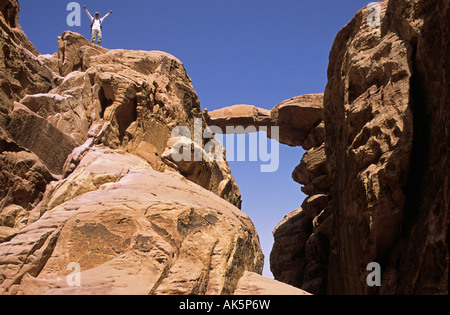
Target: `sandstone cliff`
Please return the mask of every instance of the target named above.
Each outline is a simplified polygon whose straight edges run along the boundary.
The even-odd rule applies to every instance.
[[[307,151],[291,177],[302,186],[302,191],[308,195],[299,209],[289,213],[273,232],[275,242],[270,256],[271,269],[276,279],[303,289],[314,294],[448,294],[449,270],[449,241],[448,232],[450,204],[449,179],[450,170],[449,149],[449,51],[450,3],[446,1],[402,0],[386,0],[362,9],[338,34],[331,50],[327,86],[324,94],[299,96],[278,105],[271,111],[248,105],[237,105],[207,113],[207,120],[225,130],[227,126],[280,126],[280,143],[295,146],[301,146]],[[373,261],[381,266],[381,287],[369,286],[366,280],[370,272],[367,268]]]
[[[288,215],[274,231],[275,242],[271,257],[271,269],[277,279],[317,294],[448,294],[449,268],[449,240],[448,236],[450,191],[448,185],[450,170],[449,149],[449,73],[450,3],[446,1],[393,0],[379,2],[381,26],[366,22],[374,11],[364,7],[338,34],[331,51],[327,85],[324,97],[323,122],[312,136],[316,141],[306,145],[307,152],[293,174],[293,179],[305,186],[301,188],[308,196],[301,208]],[[367,266],[371,262],[378,262],[382,269],[381,287],[369,287],[366,282]]]
[[[91,45],[79,34],[66,32],[58,39],[59,49],[53,56],[40,56],[17,24],[19,6],[16,0],[0,0],[0,198],[0,293],[8,294],[306,294],[293,286],[317,294],[448,294],[449,270],[449,121],[449,73],[450,3],[445,0],[387,0],[379,2],[381,25],[367,22],[374,9],[363,8],[338,34],[331,50],[327,86],[324,94],[297,96],[267,110],[248,105],[238,105],[210,112],[201,110],[198,99],[182,63],[173,56],[160,52],[109,50]],[[273,231],[275,241],[270,259],[272,271],[276,279],[289,285],[260,277],[263,259],[256,231],[250,219],[240,211],[241,196],[226,161],[178,162],[171,158],[176,142],[183,141],[194,148],[197,144],[186,138],[171,136],[172,128],[181,125],[193,130],[196,118],[200,119],[202,126],[217,125],[225,131],[227,126],[280,127],[279,142],[292,146],[302,146],[307,152],[291,175],[307,196],[300,208],[288,214]],[[366,282],[369,262],[378,262],[382,269],[381,287],[369,287]],[[71,263],[81,264],[81,287],[68,285],[66,279]]]
[[[59,50],[53,55],[40,56],[17,24],[19,6],[16,0],[1,0],[0,5],[1,46],[0,71],[0,294],[258,294],[277,291],[292,294],[306,294],[300,290],[260,276],[264,262],[258,236],[250,219],[240,211],[241,196],[225,158],[221,161],[204,158],[197,162],[176,162],[166,154],[178,141],[170,134],[175,126],[185,126],[192,131],[195,117],[200,119],[203,128],[207,126],[196,94],[182,63],[174,57],[164,52],[109,50],[92,45],[78,33],[66,32],[58,39]],[[67,279],[77,264],[80,268],[79,285],[72,285]]]

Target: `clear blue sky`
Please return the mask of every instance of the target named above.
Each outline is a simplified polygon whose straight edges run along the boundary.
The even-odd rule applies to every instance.
[[[85,4],[92,13],[99,11],[102,16],[113,9],[113,14],[105,22],[103,28],[104,37],[103,46],[111,49],[115,48],[164,51],[172,54],[183,62],[194,87],[199,96],[202,108],[212,110],[236,104],[251,104],[269,110],[282,101],[298,95],[323,92],[326,85],[329,52],[337,32],[348,23],[357,11],[372,1],[365,0],[316,0],[312,1],[296,0],[161,0],[151,1],[87,0],[78,2],[81,6]],[[274,173],[260,173],[260,162],[231,162],[231,168],[243,196],[243,211],[248,214],[256,225],[266,259],[264,275],[270,277],[269,257],[273,242],[272,231],[288,212],[299,208],[305,196],[300,192],[300,186],[291,180],[291,173],[298,164],[304,152],[301,148],[280,147],[280,169]],[[66,30],[77,32],[89,39],[90,21],[82,11],[82,27],[70,27],[66,24],[68,0],[19,0],[21,6],[20,23],[28,37],[42,54],[57,52],[57,38]]]

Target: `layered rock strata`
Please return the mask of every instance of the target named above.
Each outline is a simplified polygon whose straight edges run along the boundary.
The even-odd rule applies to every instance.
[[[177,135],[171,134],[175,126],[183,126],[193,131],[195,118],[199,119],[203,129],[207,127],[197,96],[182,63],[174,57],[164,52],[110,50],[92,45],[78,33],[66,32],[58,39],[59,51],[53,55],[39,55],[17,24],[19,6],[16,0],[0,1],[1,51],[0,78],[0,294],[249,294],[253,292],[274,292],[279,288],[290,294],[305,294],[300,290],[260,276],[264,264],[257,233],[250,219],[240,210],[241,196],[224,156],[220,162],[203,156],[201,162],[174,161],[165,153],[173,149]]]
[[[309,195],[300,209],[289,215],[274,231],[275,243],[271,256],[271,267],[276,279],[318,294],[448,294],[449,260],[449,191],[448,187],[449,161],[448,149],[449,129],[449,101],[448,62],[450,4],[445,1],[383,1],[360,10],[351,22],[340,31],[331,50],[327,85],[324,98],[324,122],[310,137],[316,144],[307,143],[308,151],[292,177],[303,185],[303,191]],[[367,265],[376,261],[381,267],[381,287],[370,287],[366,281],[369,273]],[[379,13],[379,25],[372,18]]]

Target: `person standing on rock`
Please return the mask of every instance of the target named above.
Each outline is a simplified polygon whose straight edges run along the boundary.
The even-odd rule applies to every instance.
[[[107,17],[113,12],[112,10],[102,18],[100,18],[100,15],[97,11],[95,14],[95,18],[93,17],[87,9],[85,5],[84,4],[84,8],[86,12],[92,23],[91,28],[91,43],[95,44],[96,38],[97,40],[97,45],[100,45],[102,41],[102,24]]]

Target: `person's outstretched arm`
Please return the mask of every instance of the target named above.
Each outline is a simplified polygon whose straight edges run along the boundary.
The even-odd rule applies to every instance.
[[[101,20],[102,24],[103,22],[108,16],[112,14],[113,11],[112,10],[104,16]]]
[[[84,4],[84,8],[87,14],[91,21],[91,23],[94,19],[90,13],[87,9],[85,5]]]

